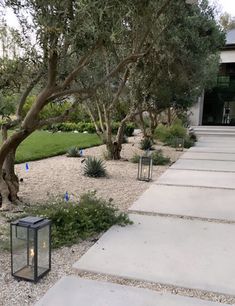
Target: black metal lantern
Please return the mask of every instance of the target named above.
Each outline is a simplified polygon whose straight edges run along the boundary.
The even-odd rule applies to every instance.
[[[175,145],[176,151],[183,151],[184,149],[184,138],[176,138],[175,141]]]
[[[26,217],[11,223],[11,265],[12,275],[17,278],[35,282],[35,283],[47,273],[51,270],[51,221],[47,219],[36,217]]]
[[[143,181],[150,181],[152,178],[152,159],[151,157],[143,156],[139,158],[138,173],[137,179]]]

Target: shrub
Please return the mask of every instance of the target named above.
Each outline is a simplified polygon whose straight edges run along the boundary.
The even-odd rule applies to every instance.
[[[155,137],[161,141],[165,143],[173,142],[173,139],[177,138],[175,137],[183,138],[186,136],[187,132],[186,128],[184,128],[180,122],[181,121],[177,121],[177,122],[170,126],[171,127],[160,125],[158,126],[155,131]]]
[[[151,154],[153,165],[166,165],[170,163],[171,161],[169,157],[167,157],[163,156],[162,152],[163,151],[160,150],[156,151]]]
[[[169,132],[171,136],[171,137],[175,137],[184,138],[186,136],[187,132],[186,128],[184,128],[180,123],[176,123],[171,126],[170,125]]]
[[[131,137],[133,135],[134,129],[135,127],[133,123],[130,123],[126,125],[124,130],[124,134],[129,137]]]
[[[84,239],[93,235],[109,229],[113,225],[119,225],[124,226],[128,224],[132,224],[126,213],[121,212],[112,204],[112,200],[106,201],[100,198],[97,198],[94,192],[93,193],[89,192],[81,196],[79,203],[68,202],[66,203],[60,199],[56,199],[49,203],[27,207],[24,215],[41,216],[50,219],[52,222],[52,247],[57,248],[66,245],[71,245],[78,242],[80,239]]]
[[[153,165],[166,165],[170,163],[171,162],[170,158],[163,156],[163,155],[161,150],[157,150],[159,151],[155,151],[151,154],[152,160]],[[129,160],[133,163],[139,163],[140,157],[140,155],[136,154]]]
[[[142,150],[151,150],[153,145],[153,143],[151,139],[149,138],[144,138],[141,140],[140,147]]]
[[[85,176],[94,177],[103,177],[107,176],[106,170],[105,168],[104,161],[100,159],[98,159],[94,157],[88,157],[85,161],[84,170],[84,174]]]
[[[136,154],[134,154],[132,158],[129,160],[133,163],[139,163],[140,155]]]
[[[194,146],[195,142],[191,137],[187,135],[184,139],[184,148],[189,148],[193,146]]]
[[[70,157],[80,157],[81,155],[80,156],[80,151],[78,147],[74,146],[74,147],[69,148],[67,152],[67,156]]]

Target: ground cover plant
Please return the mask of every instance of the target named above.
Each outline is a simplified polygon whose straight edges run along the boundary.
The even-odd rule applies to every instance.
[[[52,222],[52,247],[55,248],[61,247],[65,245],[71,245],[79,242],[79,240],[88,238],[98,233],[108,230],[113,225],[117,225],[124,226],[132,223],[127,214],[118,210],[112,203],[112,199],[106,201],[96,196],[94,192],[90,192],[82,195],[79,202],[64,202],[61,197],[47,202],[49,203],[35,205],[26,208],[24,212],[20,215],[14,216],[14,219],[22,218],[27,215],[38,216],[50,219]],[[5,239],[4,246],[6,250],[6,244],[10,244]],[[13,220],[13,218],[8,218],[8,221]]]
[[[80,148],[86,148],[102,144],[98,136],[94,134],[67,133],[50,133],[46,131],[36,131],[25,140],[21,144],[18,148],[16,154],[16,163],[20,163],[29,161],[36,160],[58,155],[65,154],[71,146],[76,146]]]

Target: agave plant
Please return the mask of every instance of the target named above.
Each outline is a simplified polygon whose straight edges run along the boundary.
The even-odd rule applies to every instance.
[[[88,157],[85,161],[84,170],[84,174],[85,176],[94,177],[103,177],[107,176],[107,173],[105,167],[104,161],[100,159],[98,159],[94,157]]]
[[[67,154],[68,157],[80,157],[81,155],[80,156],[80,151],[78,147],[72,147],[68,149]]]
[[[149,138],[143,138],[140,143],[140,148],[143,150],[151,150],[153,145],[153,143],[151,139]]]

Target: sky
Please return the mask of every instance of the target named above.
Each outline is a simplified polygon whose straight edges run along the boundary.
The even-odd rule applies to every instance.
[[[224,12],[227,12],[234,17],[235,17],[235,0],[210,0],[211,3],[217,3],[220,8],[221,6],[221,10]]]
[[[235,0],[209,0],[210,3],[216,3],[219,9],[223,12],[227,12],[234,17],[235,17]],[[16,18],[12,12],[8,11],[7,14],[7,21],[8,25],[13,27],[17,27],[17,22]]]

